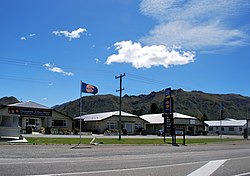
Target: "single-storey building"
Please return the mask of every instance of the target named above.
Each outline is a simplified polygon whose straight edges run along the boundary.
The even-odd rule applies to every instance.
[[[82,130],[80,131],[90,131],[96,133],[103,133],[107,130],[118,130],[119,128],[119,111],[114,111],[112,112],[108,112],[98,113],[83,115],[81,116],[82,126]],[[133,134],[137,133],[140,129],[145,128],[145,124],[149,122],[143,119],[138,116],[128,113],[122,111],[121,114],[121,129],[126,129],[127,134]],[[80,118],[80,117],[73,118],[79,122]]]
[[[238,120],[227,118],[226,119],[213,121],[205,121],[205,122],[208,126],[206,130],[207,131],[210,133],[225,134],[238,135],[242,135],[243,133],[245,128],[247,128],[247,120]]]
[[[12,104],[5,106],[0,109],[0,136],[18,136],[23,133],[35,131],[39,132],[42,128],[47,129],[47,133],[54,132],[62,131],[66,130],[70,131],[74,128],[74,124],[72,120],[69,116],[63,114],[53,109],[39,104],[31,101],[27,101],[29,102],[24,102]]]
[[[204,123],[195,117],[190,116],[175,112],[173,114],[174,122],[174,126],[176,130],[177,133],[183,131],[183,127],[185,127],[186,133],[187,134],[192,135],[196,135],[201,132],[205,130],[205,126]],[[158,130],[160,130],[164,129],[164,119],[162,115],[164,114],[160,113],[158,114],[148,114],[140,116],[143,119],[149,122],[146,125],[147,132],[152,134],[156,134]]]

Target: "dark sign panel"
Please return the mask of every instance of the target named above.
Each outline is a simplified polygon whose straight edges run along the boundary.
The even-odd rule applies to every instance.
[[[170,98],[171,96],[171,88],[167,88],[166,90],[165,88],[165,98]]]
[[[9,114],[27,115],[30,116],[52,116],[52,111],[50,110],[39,110],[33,109],[17,108],[9,108],[8,110]]]
[[[173,111],[173,105],[172,107],[173,102],[172,98],[165,98],[164,101],[164,112],[167,113],[172,113]]]

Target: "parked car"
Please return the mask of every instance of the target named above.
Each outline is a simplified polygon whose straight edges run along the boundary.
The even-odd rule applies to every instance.
[[[158,130],[156,134],[158,135],[156,136],[164,136],[164,130],[162,129],[160,130]],[[166,132],[165,134],[166,136],[170,136],[170,132]]]
[[[164,130],[158,130],[157,132],[157,136],[163,136],[164,134]]]

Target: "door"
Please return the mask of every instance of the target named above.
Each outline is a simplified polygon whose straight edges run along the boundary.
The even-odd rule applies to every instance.
[[[125,127],[128,133],[133,133],[133,124],[131,123],[127,123],[126,122]]]

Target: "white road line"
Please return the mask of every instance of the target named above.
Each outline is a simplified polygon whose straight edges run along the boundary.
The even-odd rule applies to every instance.
[[[196,170],[188,175],[189,176],[209,176],[214,172],[223,164],[228,160],[214,160],[216,161],[211,161],[207,163],[207,164]]]
[[[242,157],[230,158],[222,160],[206,161],[201,161],[185,163],[176,164],[164,165],[155,166],[143,167],[134,168],[124,169],[103,170],[97,171],[91,171],[79,172],[65,173],[51,174],[31,175],[34,176],[59,176],[76,175],[93,174],[101,173],[118,172],[128,171],[139,170],[153,169],[169,167],[180,166],[198,164],[205,163],[210,163],[211,165],[215,165],[214,168],[216,168],[213,172],[219,168],[223,163],[229,160],[247,159],[250,158],[250,156],[245,156],[247,157]],[[199,176],[202,175],[202,176],[206,176],[205,171],[203,171]],[[235,175],[238,176],[244,176],[248,174],[249,173],[245,173],[245,175]],[[199,175],[191,175],[193,176],[197,176]],[[204,165],[206,166],[208,164]],[[211,167],[210,169],[212,169]]]
[[[237,174],[239,175],[233,175],[236,176],[245,176],[250,175],[250,172],[246,172],[248,173]]]
[[[34,175],[27,175],[30,176],[59,176],[76,175],[93,174],[102,173],[119,172],[129,171],[140,170],[153,169],[169,167],[178,166],[190,165],[204,163],[208,162],[206,161],[200,161],[198,162],[193,162],[185,163],[175,164],[165,165],[155,166],[141,167],[135,168],[119,169],[108,170],[92,171],[78,172],[66,173],[50,174]]]

